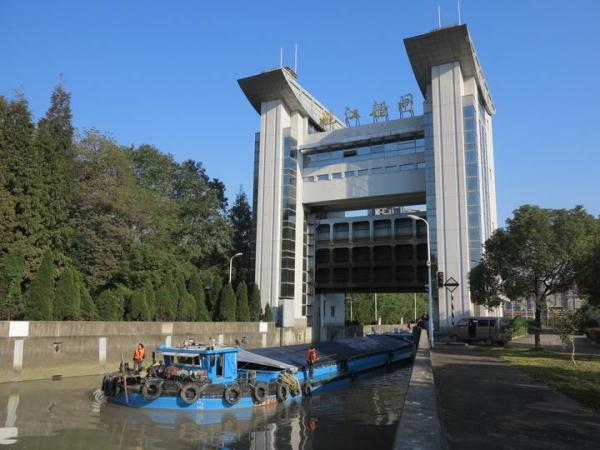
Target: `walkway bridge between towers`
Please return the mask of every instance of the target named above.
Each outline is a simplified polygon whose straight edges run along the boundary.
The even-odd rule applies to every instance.
[[[410,218],[405,214],[375,215],[359,217],[320,219],[315,226],[315,289],[317,293],[338,292],[424,292],[427,281],[427,242],[426,227],[424,223]],[[424,211],[414,214],[424,216]]]

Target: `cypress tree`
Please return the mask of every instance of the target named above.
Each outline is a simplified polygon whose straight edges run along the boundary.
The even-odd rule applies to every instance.
[[[54,318],[57,320],[78,320],[80,317],[80,306],[81,302],[80,295],[80,291],[73,268],[66,267],[56,284],[54,308]]]
[[[43,224],[47,232],[52,248],[63,251],[67,248],[74,230],[70,221],[70,209],[73,204],[73,196],[75,189],[73,190],[75,154],[73,143],[74,129],[71,122],[72,116],[70,102],[71,96],[60,83],[53,91],[50,106],[44,118],[39,121],[36,139],[36,145],[43,162],[43,179],[48,193],[47,202],[44,206],[42,215],[43,219]]]
[[[219,303],[218,320],[223,321],[232,322],[236,320],[236,297],[230,282],[223,287],[219,299]]]
[[[145,321],[149,320],[149,313],[146,298],[146,294],[144,289],[138,289],[133,292],[131,296],[130,307],[130,320],[137,321]]]
[[[21,285],[25,263],[25,259],[23,254],[17,250],[10,253],[5,254],[0,264],[0,320],[12,320],[21,316],[23,312],[23,303]]]
[[[172,280],[172,277],[169,273],[161,287],[158,291],[156,297],[157,320],[165,321],[166,320],[172,320],[176,317],[175,310],[175,299],[177,298],[176,289]]]
[[[189,293],[185,293],[183,299],[183,312],[182,316],[184,321],[195,321],[196,317],[196,301],[194,297]]]
[[[84,320],[96,320],[97,316],[96,307],[94,302],[87,287],[81,282],[79,286],[80,291],[81,307],[80,305],[81,319]]]
[[[177,305],[177,309],[176,314],[177,320],[184,321],[191,321],[195,319],[195,301],[193,297],[188,292],[185,284],[185,280],[183,274],[178,274],[176,278],[176,287],[178,299]]]
[[[206,321],[210,321],[210,316],[207,309],[206,304],[206,297],[204,291],[204,286],[203,281],[201,276],[198,272],[194,271],[191,276],[189,281],[188,288],[189,292],[194,298],[196,307],[195,312],[195,320],[201,322]]]
[[[238,284],[236,292],[237,301],[236,314],[236,320],[239,322],[250,322],[250,315],[248,301],[248,295],[247,286],[244,280]]]
[[[96,307],[100,320],[107,321],[118,321],[122,320],[122,310],[119,304],[120,303],[120,299],[115,289],[106,289],[101,292],[96,301]]]
[[[261,317],[262,307],[261,309],[260,291],[257,284],[253,284],[251,289],[250,302],[250,320],[254,322],[260,321]]]
[[[53,320],[53,308],[55,291],[54,280],[54,263],[51,251],[45,251],[42,261],[35,277],[25,297],[25,318],[28,320]]]
[[[148,279],[144,284],[144,288],[146,300],[146,304],[148,309],[149,320],[156,320],[156,296],[154,288],[152,284],[152,281]]]
[[[272,310],[269,304],[267,303],[264,309],[264,311],[263,320],[266,322],[272,322],[273,320]]]
[[[215,321],[218,321],[219,314],[221,293],[223,288],[223,284],[219,275],[213,276],[212,287],[210,294],[210,307],[209,309],[212,316]]]

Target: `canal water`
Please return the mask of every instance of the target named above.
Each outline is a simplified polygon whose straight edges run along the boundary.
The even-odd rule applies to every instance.
[[[408,384],[411,369],[405,365],[389,372],[377,371],[329,391],[317,393],[310,399],[299,397],[284,404],[232,412],[205,413],[140,411],[103,403],[95,399],[94,392],[101,380],[100,376],[63,379],[59,381],[40,381],[0,384],[0,448],[31,449],[213,449],[346,449],[378,449],[391,447]]]

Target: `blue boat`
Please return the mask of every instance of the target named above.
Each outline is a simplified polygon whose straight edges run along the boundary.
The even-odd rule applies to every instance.
[[[328,386],[340,385],[340,381],[352,381],[361,373],[414,358],[415,346],[411,335],[402,333],[393,335],[371,335],[361,338],[345,339],[315,345],[320,357],[311,367],[307,367],[305,358],[307,345],[301,345],[244,350],[238,347],[223,347],[200,344],[188,341],[177,347],[161,345],[156,348],[151,366],[138,372],[129,369],[126,365],[117,372],[105,375],[102,381],[102,391],[110,402],[129,407],[174,410],[225,410],[251,408],[280,403],[301,395],[308,396]]]

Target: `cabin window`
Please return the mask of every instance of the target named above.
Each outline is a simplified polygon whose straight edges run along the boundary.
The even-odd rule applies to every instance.
[[[220,377],[224,376],[223,375],[224,367],[224,355],[218,355],[217,358],[217,370],[216,375]]]
[[[488,327],[489,325],[489,320],[487,319],[478,319],[478,327]]]
[[[179,356],[177,359],[177,363],[181,364],[201,366],[200,356],[193,356],[187,357]]]

